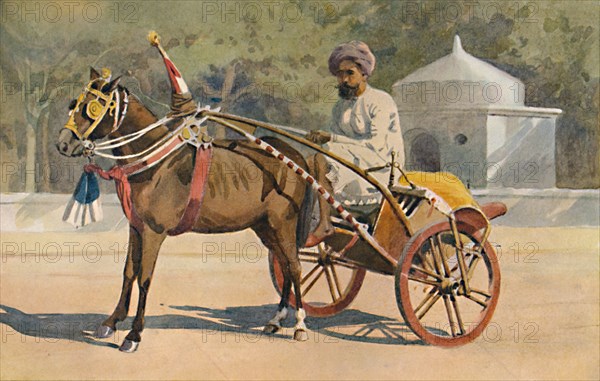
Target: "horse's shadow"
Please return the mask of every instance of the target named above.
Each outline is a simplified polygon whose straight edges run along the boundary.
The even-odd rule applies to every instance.
[[[308,317],[305,322],[310,330],[333,340],[337,339],[384,344],[405,345],[423,345],[424,343],[413,334],[409,327],[393,318],[367,313],[358,310],[350,309],[331,317],[320,318],[316,317]],[[233,331],[248,334],[262,334],[261,329],[276,309],[277,305],[263,305],[261,306],[250,306],[228,307],[224,309],[216,309],[193,306],[170,306],[171,308],[190,312],[196,312],[199,319],[213,322],[218,325],[217,329],[223,332]],[[282,324],[285,328],[294,326],[295,319],[289,317]]]
[[[69,314],[61,313],[49,314],[45,313],[29,314],[12,307],[0,304],[0,322],[11,328],[3,332],[3,336],[22,334],[21,341],[40,341],[53,342],[62,340],[83,342],[94,345],[117,348],[132,323],[132,316],[119,324],[119,329],[111,339],[100,341],[93,338],[92,333],[107,316],[102,314]],[[167,314],[156,316],[145,316],[145,329],[180,329],[201,330],[206,337],[217,334],[236,334],[257,339],[264,335],[262,329],[276,309],[277,305],[263,305],[261,306],[242,306],[217,309],[193,306],[170,306],[172,310],[182,311],[187,314]],[[415,336],[406,325],[393,318],[371,314],[356,310],[346,310],[335,316],[324,318],[307,317],[306,322],[308,327],[314,334],[317,341],[330,342],[345,340],[394,345],[423,345],[422,341]],[[267,337],[275,339],[290,339],[287,335],[279,333]],[[295,320],[293,316],[284,322],[284,327],[292,327]]]

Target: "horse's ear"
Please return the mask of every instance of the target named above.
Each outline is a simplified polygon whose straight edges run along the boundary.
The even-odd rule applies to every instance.
[[[90,80],[94,80],[99,78],[101,77],[100,73],[99,73],[92,67],[90,67]]]
[[[105,92],[111,92],[115,90],[119,84],[119,83],[121,79],[121,75],[110,82],[110,83],[104,87],[109,89]]]

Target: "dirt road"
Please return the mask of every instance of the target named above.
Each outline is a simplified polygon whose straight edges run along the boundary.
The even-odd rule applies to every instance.
[[[42,234],[3,233],[0,279],[1,375],[2,379],[429,379],[599,379],[599,253],[597,228],[541,228],[531,229],[496,227],[491,239],[501,245],[502,292],[496,312],[487,330],[475,342],[459,348],[445,349],[425,345],[404,326],[395,301],[393,278],[369,273],[355,302],[344,313],[328,318],[308,318],[309,341],[300,344],[291,340],[293,320],[288,318],[286,330],[274,336],[262,336],[261,329],[274,313],[278,299],[270,280],[266,253],[249,233],[225,236],[187,236],[166,241],[160,256],[148,301],[146,327],[139,350],[133,354],[121,354],[117,349],[131,323],[131,316],[111,339],[95,340],[81,333],[95,328],[115,306],[120,289],[126,234],[122,231],[95,236],[78,233]]]

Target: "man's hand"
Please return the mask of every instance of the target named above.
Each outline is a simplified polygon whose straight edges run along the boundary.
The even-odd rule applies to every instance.
[[[312,130],[306,135],[306,139],[316,144],[322,145],[330,141],[331,139],[331,134],[327,132],[320,130]]]

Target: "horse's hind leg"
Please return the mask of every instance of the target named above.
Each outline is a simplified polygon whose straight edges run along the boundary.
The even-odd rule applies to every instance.
[[[116,328],[117,323],[124,320],[127,316],[129,308],[133,283],[138,273],[141,253],[140,237],[137,231],[132,227],[130,227],[128,249],[125,266],[123,274],[123,282],[121,294],[119,300],[115,309],[111,316],[106,319],[96,330],[95,335],[98,338],[106,338],[112,335]]]
[[[301,296],[301,265],[299,260],[297,254],[293,254],[293,258],[290,258],[290,265],[289,267],[294,289],[296,300],[296,324],[294,328],[294,339],[298,341],[308,341],[307,328],[304,321],[306,314],[302,306]]]
[[[282,289],[281,297],[278,309],[275,315],[265,326],[263,330],[264,333],[271,334],[275,333],[281,329],[281,323],[287,316],[288,312],[289,296],[292,283],[287,264],[287,258],[284,254],[275,234],[273,233],[273,229],[266,223],[264,223],[252,228],[259,237],[263,243],[279,261],[284,277],[284,281]]]
[[[302,270],[298,255],[298,249],[296,243],[296,223],[289,220],[275,226],[279,227],[274,232],[277,242],[277,246],[281,249],[282,253],[286,260],[287,266],[287,272],[284,272],[284,276],[290,279],[293,285],[296,299],[296,324],[294,328],[294,339],[298,341],[305,341],[308,339],[307,328],[304,322],[306,314],[302,307],[301,294],[301,274]]]
[[[281,257],[283,256],[278,256],[284,277],[284,281],[282,289],[281,299],[279,304],[277,313],[275,315],[266,325],[263,330],[264,333],[271,334],[275,333],[281,329],[281,322],[287,318],[288,313],[289,295],[291,288],[292,283],[287,264],[284,264],[288,261]]]
[[[139,290],[139,296],[137,312],[132,325],[132,329],[128,334],[119,349],[124,352],[134,352],[137,348],[141,340],[141,332],[143,331],[145,322],[145,311],[146,301],[159,250],[166,236],[165,234],[157,234],[147,227],[142,234],[141,247],[141,260],[139,266],[139,270],[137,278]]]

